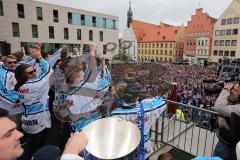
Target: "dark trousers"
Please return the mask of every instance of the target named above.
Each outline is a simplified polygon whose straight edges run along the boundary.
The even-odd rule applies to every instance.
[[[216,146],[214,151],[213,156],[216,156],[221,158],[225,160],[236,160],[236,156],[235,147],[230,147],[225,144],[219,140]]]

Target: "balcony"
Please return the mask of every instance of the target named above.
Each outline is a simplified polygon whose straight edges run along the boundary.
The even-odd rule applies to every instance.
[[[150,160],[155,160],[161,153],[170,152],[174,158],[178,160],[190,160],[196,156],[203,156],[208,157],[212,156],[214,148],[218,141],[218,139],[214,131],[211,130],[212,124],[210,123],[212,119],[216,119],[219,115],[215,112],[201,108],[196,107],[172,101],[166,100],[168,108],[156,122],[156,125],[152,126],[151,133],[151,138],[155,145],[155,152],[151,155]],[[171,107],[175,107],[181,110],[181,114],[172,114],[167,112]]]

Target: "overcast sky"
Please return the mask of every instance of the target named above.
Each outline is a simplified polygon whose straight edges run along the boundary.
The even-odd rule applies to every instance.
[[[162,21],[163,22],[168,23],[174,25],[179,25],[184,24],[191,19],[191,15],[195,13],[196,8],[202,7],[204,12],[207,12],[211,17],[218,18],[232,1],[233,0],[131,0],[132,5],[133,17],[135,19],[151,23],[158,24]],[[119,17],[119,24],[120,32],[122,32],[126,25],[127,13],[129,6],[129,0],[36,0],[39,1],[45,2],[84,10],[98,12],[106,14],[114,15]]]

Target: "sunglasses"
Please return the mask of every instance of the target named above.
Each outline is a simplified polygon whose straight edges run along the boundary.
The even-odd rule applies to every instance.
[[[9,61],[6,63],[11,64],[17,64],[17,61]]]
[[[31,75],[35,73],[36,71],[36,69],[33,70],[25,73]]]

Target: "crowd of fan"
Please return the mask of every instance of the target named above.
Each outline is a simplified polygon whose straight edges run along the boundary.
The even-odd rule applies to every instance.
[[[135,74],[136,80],[143,86],[142,93],[151,96],[164,96],[167,92],[171,90],[171,86],[176,85],[177,89],[177,101],[186,104],[193,105],[198,107],[202,107],[207,109],[211,109],[216,99],[217,95],[206,95],[204,91],[204,87],[208,84],[203,83],[203,80],[210,79],[218,79],[216,72],[216,68],[205,67],[201,66],[193,65],[180,65],[164,63],[160,64],[154,63],[134,64],[131,63],[122,65],[120,64],[115,64],[111,66],[111,70],[113,77],[113,81],[116,83],[123,81],[127,75],[126,75],[130,70],[134,71],[136,75]]]

